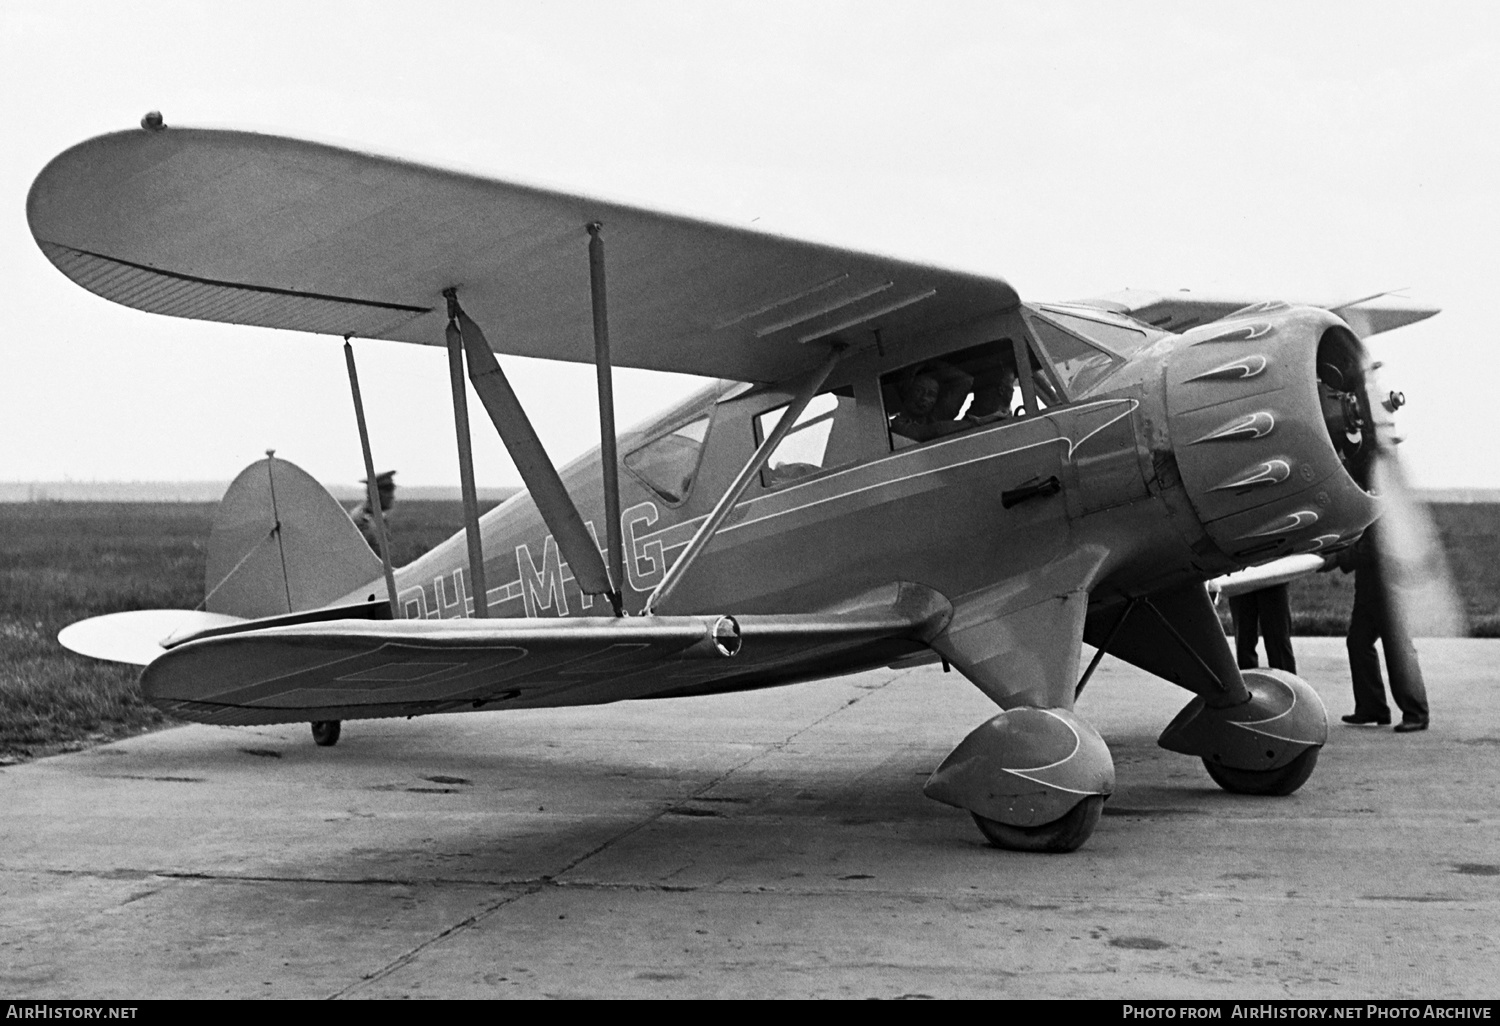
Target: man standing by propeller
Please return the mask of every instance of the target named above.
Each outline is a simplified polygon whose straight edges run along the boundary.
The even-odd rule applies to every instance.
[[[1398,603],[1390,592],[1394,583],[1381,565],[1377,522],[1371,525],[1354,545],[1336,555],[1337,565],[1344,573],[1355,572],[1355,597],[1346,641],[1355,700],[1355,712],[1341,718],[1350,725],[1386,725],[1392,721],[1374,641],[1381,639],[1390,678],[1391,697],[1402,712],[1402,721],[1393,728],[1398,732],[1424,731],[1429,727],[1429,711],[1424,682],[1416,653]]]

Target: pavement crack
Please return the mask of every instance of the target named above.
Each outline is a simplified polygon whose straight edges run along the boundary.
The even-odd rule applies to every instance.
[[[748,896],[771,893],[787,897],[825,897],[857,893],[866,896],[941,898],[941,892],[868,883],[864,873],[830,878],[825,885],[770,886],[720,882],[699,884],[560,879],[560,873],[515,878],[403,876],[355,877],[348,878],[121,868],[105,871],[70,869],[32,869],[0,867],[0,876],[30,873],[85,879],[325,886],[494,889],[508,892],[490,910],[550,888],[603,893],[707,893]],[[1179,894],[1170,903],[1153,897],[1119,898],[1115,907],[1160,909],[1164,904],[1185,909],[1217,904],[1232,906],[1273,906],[1287,904],[1325,908],[1348,908],[1351,901],[1400,905],[1428,903],[1457,904],[1473,910],[1500,907],[1500,899],[1486,895],[1390,895],[1368,894],[1316,898],[1295,893],[1286,895],[1243,895],[1218,892]],[[971,891],[954,900],[965,906],[1005,907],[1023,911],[1052,910],[1077,904],[1084,899],[1078,894],[1036,895],[1023,899],[1012,896]],[[126,898],[126,903],[161,892],[159,887]],[[857,886],[837,886],[847,882]]]
[[[153,888],[131,895],[119,903],[116,907],[122,907],[151,896],[155,894],[160,893],[164,888]]]
[[[544,884],[539,883],[520,892],[507,895],[478,912],[445,929],[422,943],[415,946],[374,972],[367,975],[328,996],[329,1001],[344,998],[359,987],[379,981],[414,961],[425,950],[453,935],[472,928],[504,907],[522,898],[541,890]]]

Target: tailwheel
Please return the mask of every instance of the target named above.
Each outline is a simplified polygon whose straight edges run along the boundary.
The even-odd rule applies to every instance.
[[[317,746],[324,747],[330,747],[335,745],[339,739],[341,732],[341,721],[333,720],[311,722],[312,735]]]
[[[1105,795],[1089,795],[1061,817],[1048,823],[1030,827],[1012,826],[972,813],[975,823],[993,846],[1006,850],[1047,853],[1063,853],[1075,851],[1089,839],[1097,825],[1101,815]]]
[[[1236,769],[1210,762],[1207,758],[1203,759],[1204,766],[1210,776],[1221,788],[1232,793],[1267,796],[1284,796],[1293,793],[1309,779],[1317,763],[1320,747],[1314,746],[1308,748],[1285,766],[1274,770],[1263,771]]]

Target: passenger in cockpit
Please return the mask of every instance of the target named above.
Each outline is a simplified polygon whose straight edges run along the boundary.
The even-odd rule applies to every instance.
[[[1018,380],[1013,358],[1005,352],[998,360],[976,371],[974,381],[973,398],[965,416],[975,424],[984,424],[1010,417]],[[1008,340],[998,345],[1009,346]]]

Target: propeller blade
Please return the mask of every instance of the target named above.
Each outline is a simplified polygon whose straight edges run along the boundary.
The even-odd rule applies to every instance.
[[[1403,469],[1391,446],[1383,445],[1377,450],[1372,469],[1372,483],[1381,505],[1377,553],[1386,590],[1387,608],[1402,619],[1410,636],[1439,637],[1467,637],[1467,619],[1449,573],[1444,549],[1426,506],[1410,490]]]

